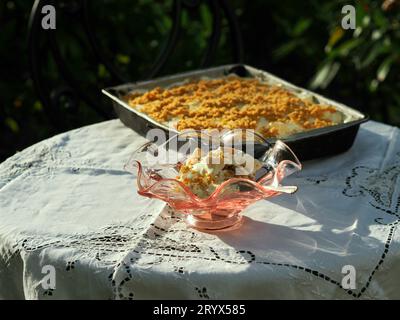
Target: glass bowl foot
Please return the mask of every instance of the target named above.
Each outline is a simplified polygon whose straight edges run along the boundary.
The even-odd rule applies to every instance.
[[[213,231],[222,230],[231,230],[236,228],[240,226],[242,220],[242,216],[238,213],[235,213],[227,215],[221,215],[208,213],[203,215],[196,214],[196,215],[189,214],[186,219],[186,223],[190,226],[197,229],[202,230],[215,230]]]

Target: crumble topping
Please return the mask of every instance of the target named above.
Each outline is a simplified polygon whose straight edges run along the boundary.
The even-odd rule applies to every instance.
[[[130,93],[125,98],[130,106],[146,114],[155,120],[166,125],[171,125],[179,131],[186,129],[252,129],[258,132],[266,138],[271,137],[285,137],[295,133],[342,123],[344,119],[344,115],[332,106],[315,103],[310,99],[300,97],[280,86],[267,84],[252,78],[241,78],[234,76],[229,76],[224,78],[214,79],[198,80],[164,89],[159,86],[145,93]]]
[[[212,194],[219,185],[228,180],[235,177],[246,178],[254,180],[255,174],[262,166],[261,162],[255,159],[251,156],[239,150],[226,147],[222,148],[220,147],[207,153],[202,153],[201,149],[196,148],[191,156],[180,166],[177,180],[182,181],[185,185],[189,187],[194,194],[201,198],[205,198]]]

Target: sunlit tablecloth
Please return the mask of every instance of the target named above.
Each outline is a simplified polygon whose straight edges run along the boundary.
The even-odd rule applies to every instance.
[[[136,193],[134,176],[124,171],[123,166],[136,146],[144,142],[144,138],[125,127],[117,119],[71,131],[41,142],[15,155],[0,165],[0,298],[57,299],[75,298],[104,299],[140,299],[144,298],[181,299],[212,299],[355,298],[400,298],[400,239],[398,229],[400,218],[400,142],[398,129],[374,122],[363,124],[351,150],[341,155],[305,163],[303,171],[289,178],[286,183],[298,185],[300,190],[294,195],[284,195],[268,201],[260,201],[246,210],[243,228],[232,232],[204,233],[187,228],[182,220],[167,209],[162,202],[141,197]],[[342,267],[352,265],[356,273],[356,289],[342,289]],[[45,266],[55,267],[55,288],[43,285],[47,270]]]

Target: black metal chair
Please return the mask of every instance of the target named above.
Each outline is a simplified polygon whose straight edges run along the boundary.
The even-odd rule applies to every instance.
[[[36,91],[52,123],[58,131],[64,130],[71,127],[65,120],[68,113],[73,115],[81,105],[88,106],[97,113],[100,119],[108,119],[113,116],[110,108],[101,96],[99,84],[93,84],[93,90],[85,90],[79,82],[79,74],[82,70],[72,70],[68,65],[62,53],[57,35],[58,30],[44,30],[41,25],[42,15],[42,7],[49,4],[56,8],[57,21],[65,15],[73,16],[89,45],[90,53],[94,58],[93,63],[102,64],[108,72],[111,79],[108,84],[113,85],[121,83],[153,78],[161,73],[164,66],[173,53],[178,41],[181,29],[181,18],[183,10],[197,10],[202,5],[206,5],[212,15],[212,30],[207,42],[207,47],[202,57],[199,68],[210,66],[215,56],[221,35],[221,22],[224,17],[228,25],[233,58],[231,62],[241,62],[243,58],[243,48],[237,19],[232,8],[227,0],[172,0],[172,24],[169,34],[151,68],[144,74],[135,79],[123,74],[104,51],[92,24],[91,19],[95,13],[89,7],[90,1],[86,0],[53,1],[49,0],[36,0],[32,8],[29,24],[28,43],[29,60],[31,75]],[[47,78],[43,68],[44,62],[49,56],[54,60],[61,83],[54,83]]]

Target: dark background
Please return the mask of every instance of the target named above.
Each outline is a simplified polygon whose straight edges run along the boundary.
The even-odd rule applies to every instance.
[[[397,1],[358,1],[310,0],[306,1],[270,0],[231,0],[230,3],[238,19],[244,43],[244,63],[267,70],[297,85],[309,88],[367,113],[375,120],[398,126],[400,122],[400,6]],[[35,92],[29,69],[29,55],[27,45],[29,16],[33,1],[21,0],[0,1],[0,162],[29,145],[62,131],[101,121],[105,118],[84,102],[61,101],[57,110],[46,110]],[[172,24],[171,13],[172,1],[128,0],[88,1],[91,24],[106,54],[119,69],[125,78],[133,81],[146,78],[146,74],[167,37]],[[81,17],[68,8],[74,1],[57,1],[57,28],[55,32],[65,64],[79,87],[89,93],[104,112],[109,114],[112,104],[101,96],[99,88],[119,84],[109,73],[103,64],[97,62],[80,25]],[[184,8],[180,23],[182,28],[177,47],[159,75],[197,68],[212,30],[212,16],[207,1],[200,1],[195,9]],[[44,34],[38,65],[51,90],[65,87],[65,80],[53,58],[49,53]],[[223,20],[217,53],[212,65],[231,63],[233,59],[227,21]],[[341,26],[341,7],[349,3],[356,6],[357,30],[343,30]],[[56,121],[49,116],[50,112],[63,121]]]

